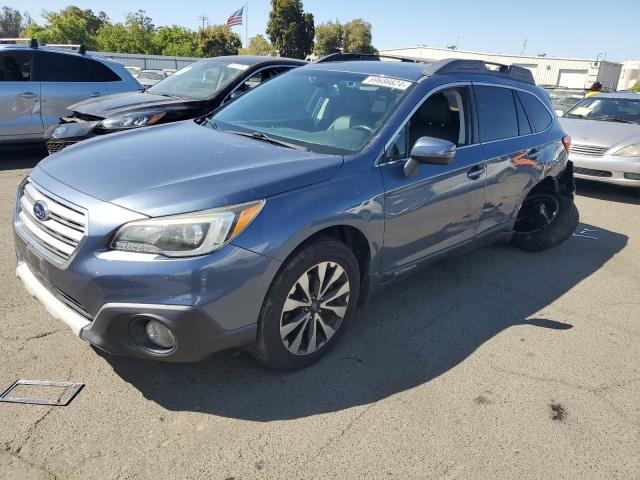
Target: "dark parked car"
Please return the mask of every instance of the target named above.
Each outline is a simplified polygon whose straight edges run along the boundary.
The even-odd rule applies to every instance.
[[[164,78],[142,92],[132,92],[93,99],[74,104],[68,107],[73,113],[60,119],[60,126],[51,130],[51,137],[47,143],[48,153],[54,153],[78,141],[98,135],[102,135],[119,131],[195,118],[209,113],[222,104],[273,77],[290,69],[304,65],[304,61],[285,58],[250,56],[229,56],[205,59],[183,68],[169,76],[162,74]]]
[[[572,170],[567,153],[570,141],[558,123],[547,94],[535,86],[530,71],[513,66],[490,70],[481,61],[447,60],[431,64],[367,61],[349,61],[312,64],[285,74],[227,104],[209,117],[116,134],[86,142],[43,160],[19,188],[15,222],[18,274],[27,289],[78,336],[111,353],[170,361],[197,361],[222,348],[251,347],[262,362],[276,369],[296,369],[315,362],[334,346],[354,312],[386,284],[437,258],[473,244],[506,238],[522,249],[541,252],[570,238],[578,222]]]

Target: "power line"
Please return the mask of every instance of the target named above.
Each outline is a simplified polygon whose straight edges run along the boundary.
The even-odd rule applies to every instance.
[[[202,22],[202,29],[206,28],[205,27],[205,22],[209,22],[207,21],[209,20],[207,16],[203,14],[202,14],[196,18]]]

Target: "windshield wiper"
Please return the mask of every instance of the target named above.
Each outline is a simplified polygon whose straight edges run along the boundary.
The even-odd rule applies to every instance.
[[[287,148],[304,151],[309,151],[309,149],[299,145],[279,140],[260,132],[251,132],[253,133],[246,132],[225,130],[225,132],[251,138]]]

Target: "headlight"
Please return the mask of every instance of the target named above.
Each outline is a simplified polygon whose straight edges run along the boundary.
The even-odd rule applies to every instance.
[[[632,144],[622,148],[615,152],[613,155],[618,156],[625,156],[636,157],[636,156],[640,157],[640,143],[635,143],[637,144]]]
[[[257,216],[264,204],[264,199],[260,201],[234,206],[192,213],[141,220],[128,223],[121,227],[115,235],[110,245],[111,249],[143,253],[159,254],[171,257],[180,257],[204,255],[220,248],[241,233]]]
[[[106,129],[122,129],[142,127],[153,125],[159,121],[164,116],[166,112],[135,112],[133,113],[120,115],[108,118],[104,120],[100,123],[100,127]]]

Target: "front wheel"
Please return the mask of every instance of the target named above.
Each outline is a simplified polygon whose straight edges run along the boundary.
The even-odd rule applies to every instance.
[[[279,370],[295,370],[309,365],[319,360],[334,346],[357,305],[360,283],[358,263],[352,251],[343,243],[330,237],[322,237],[305,246],[289,260],[278,274],[265,300],[259,319],[257,340],[254,352],[257,358],[267,366]]]
[[[553,191],[545,190],[530,194],[524,201],[515,224],[512,242],[516,247],[532,252],[544,251],[558,245],[568,239],[574,233],[579,221],[579,212],[572,199]]]

